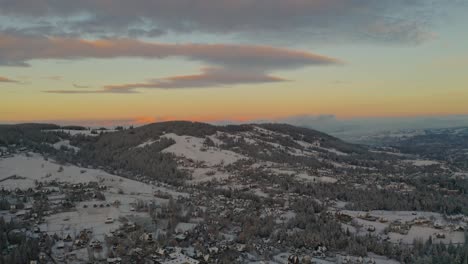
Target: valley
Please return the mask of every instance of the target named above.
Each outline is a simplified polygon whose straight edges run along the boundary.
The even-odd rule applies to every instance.
[[[109,130],[69,129],[53,125],[33,124],[0,126],[0,184],[1,194],[0,211],[4,259],[17,258],[26,243],[30,243],[28,254],[21,254],[24,258],[35,257],[39,263],[293,263],[295,257],[302,263],[422,263],[430,251],[438,250],[448,259],[462,255],[466,248],[465,241],[468,221],[467,172],[461,165],[415,151],[407,151],[394,144],[373,146],[352,144],[314,130],[281,124],[256,124],[217,126],[202,123],[178,121]],[[22,238],[12,239],[13,233]]]

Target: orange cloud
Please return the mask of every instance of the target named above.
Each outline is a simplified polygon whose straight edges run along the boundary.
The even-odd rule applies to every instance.
[[[16,83],[19,81],[14,80],[4,77],[0,76],[0,83]]]

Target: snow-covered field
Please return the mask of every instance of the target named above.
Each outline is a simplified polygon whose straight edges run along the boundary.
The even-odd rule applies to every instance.
[[[388,227],[391,222],[398,221],[404,223],[408,223],[418,219],[425,219],[439,223],[443,227],[437,228],[429,225],[412,225],[407,234],[403,234],[391,232],[388,235],[391,242],[398,243],[412,244],[416,238],[425,241],[431,237],[432,237],[434,241],[441,242],[447,244],[451,242],[454,243],[465,243],[464,231],[453,231],[448,228],[449,223],[441,214],[432,212],[400,211],[383,211],[379,210],[367,212],[344,210],[340,212],[354,217],[354,221],[360,225],[363,234],[367,233],[367,227],[372,226],[375,228],[375,233],[382,234],[385,228]],[[382,219],[386,219],[387,223],[382,223],[378,221],[368,221],[358,217],[364,215],[369,212],[369,215],[377,217]],[[443,234],[446,238],[436,238],[435,234]]]
[[[189,170],[192,176],[192,178],[191,182],[195,183],[209,181],[214,179],[219,180],[223,180],[229,178],[230,175],[228,173],[220,171],[215,168],[184,168],[188,170]]]
[[[80,183],[97,182],[101,185],[106,185],[109,193],[116,193],[121,190],[126,194],[136,194],[145,197],[152,197],[156,190],[160,190],[171,193],[175,196],[181,195],[186,196],[187,194],[173,192],[164,188],[151,185],[126,178],[110,174],[101,170],[84,168],[72,165],[61,165],[50,159],[47,160],[39,154],[31,153],[29,154],[21,154],[0,160],[0,188],[13,190],[17,188],[26,189],[35,187],[35,181],[55,181],[75,184]],[[14,175],[18,176],[14,179],[5,179]]]
[[[304,172],[297,171],[290,169],[273,168],[268,170],[272,172],[272,173],[279,174],[293,175],[298,179],[307,182],[316,182],[333,183],[337,182],[337,179],[332,177],[324,176],[317,176],[309,175],[308,173]]]
[[[70,141],[68,140],[63,140],[58,142],[54,144],[53,143],[53,147],[58,150],[61,149],[62,146],[66,147],[70,149],[73,149],[75,151],[79,151],[80,149],[80,148],[70,145]]]
[[[336,257],[327,259],[311,258],[312,263],[321,264],[328,264],[345,263],[345,259],[349,258],[352,261],[358,261],[358,257],[349,257],[345,255],[337,255]],[[369,256],[362,259],[363,262],[351,262],[354,263],[370,263],[367,261],[373,260],[377,264],[399,264],[400,262],[393,260],[391,260],[385,257],[370,253]],[[252,263],[259,263],[282,264],[288,264],[288,257],[291,255],[288,253],[281,253],[273,257],[274,261],[266,262],[249,262]]]
[[[174,155],[197,161],[202,162],[210,166],[214,166],[223,164],[228,165],[246,157],[232,151],[224,150],[214,147],[204,147],[203,143],[205,139],[201,138],[194,137],[188,136],[180,136],[173,133],[169,133],[162,136],[163,137],[173,139],[176,143],[163,150],[162,152],[171,153],[176,154]]]
[[[168,200],[155,197],[155,192],[160,191],[176,198],[182,196],[188,198],[189,194],[175,191],[164,187],[160,187],[136,181],[115,175],[96,169],[91,169],[70,165],[61,165],[36,153],[18,154],[8,158],[0,159],[0,189],[12,190],[17,188],[24,189],[36,187],[36,182],[49,182],[54,181],[72,184],[94,182],[98,182],[99,186],[106,186],[105,190],[100,191],[106,196],[104,201],[94,199],[76,203],[74,208],[56,213],[47,213],[39,227],[41,231],[52,235],[56,234],[60,239],[70,235],[73,241],[80,232],[86,229],[91,231],[90,236],[92,240],[104,241],[104,236],[117,229],[122,225],[121,219],[150,219],[147,212],[136,212],[135,205],[140,201],[158,205],[167,204]],[[50,201],[56,199],[59,204],[65,197],[64,193],[48,195]],[[0,216],[8,220],[16,215],[7,211],[1,211]],[[190,229],[194,224],[186,223],[178,227],[183,230]],[[55,254],[65,254],[66,250],[54,248]],[[61,187],[44,187],[44,189],[53,189],[61,192]],[[80,256],[87,256],[87,252],[73,251]]]
[[[424,166],[437,165],[441,163],[438,161],[428,160],[424,160],[419,159],[415,160],[405,160],[403,161],[411,164],[415,166]]]

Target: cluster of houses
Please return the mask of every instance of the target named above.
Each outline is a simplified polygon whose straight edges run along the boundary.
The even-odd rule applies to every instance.
[[[434,234],[434,238],[442,239],[446,237],[445,231],[451,232],[462,231],[466,230],[468,223],[468,217],[462,215],[454,216],[446,216],[446,221],[437,220],[421,216],[416,217],[409,221],[403,221],[401,218],[390,222],[387,218],[374,216],[369,213],[362,214],[358,214],[357,218],[370,222],[388,223],[388,225],[384,231],[386,233],[391,232],[406,235],[408,234],[412,226],[418,226],[431,228],[439,230],[441,231]],[[341,211],[336,211],[335,214],[336,219],[344,223],[351,223],[355,225],[359,225],[352,221],[354,217]],[[368,232],[373,232],[377,230],[374,225],[370,224],[365,227]],[[362,228],[362,225],[358,226]]]
[[[14,145],[9,145],[9,147],[0,146],[0,158],[10,158],[14,156],[16,154],[26,153],[27,154],[29,153],[27,148],[25,147],[17,147],[17,146],[13,144]]]

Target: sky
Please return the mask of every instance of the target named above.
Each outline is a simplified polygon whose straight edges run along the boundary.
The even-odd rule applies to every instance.
[[[139,124],[169,120],[218,121],[295,120],[299,117],[331,116],[340,120],[369,118],[375,119],[438,117],[468,115],[468,7],[468,0],[394,0],[390,1],[364,0],[205,0],[79,0],[0,0],[0,123],[59,121],[64,122],[86,122],[95,124],[134,123]]]

